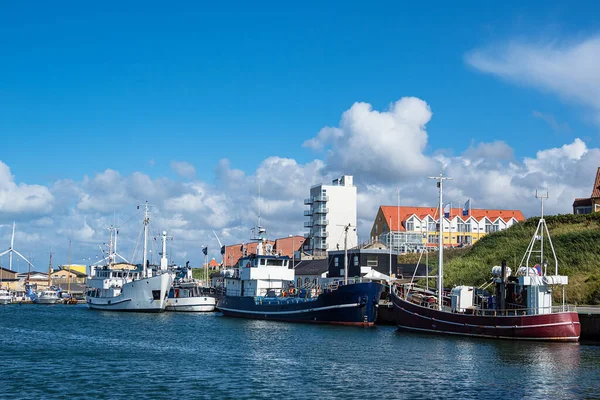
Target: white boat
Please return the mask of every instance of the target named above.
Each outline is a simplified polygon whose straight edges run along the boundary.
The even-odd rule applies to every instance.
[[[9,304],[12,302],[13,297],[9,290],[5,289],[0,289],[0,305]]]
[[[40,292],[34,300],[35,304],[56,304],[59,300],[58,293],[54,290],[48,289]]]
[[[207,289],[200,286],[197,282],[192,281],[190,282],[176,282],[169,292],[166,309],[168,311],[191,312],[211,312],[215,310],[216,304],[216,299],[214,295],[210,293]]]
[[[136,266],[132,269],[118,267],[114,262],[116,258],[116,242],[113,250],[112,235],[110,243],[109,264],[94,270],[86,282],[88,289],[86,293],[86,301],[90,309],[116,311],[161,312],[165,310],[168,293],[173,281],[173,274],[167,270],[166,265],[156,268],[152,268],[148,265],[147,252],[148,225],[149,221],[148,204],[146,203],[144,223],[144,241],[143,264]]]

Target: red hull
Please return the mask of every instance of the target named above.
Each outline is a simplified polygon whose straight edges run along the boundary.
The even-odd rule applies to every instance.
[[[402,299],[394,293],[392,297],[396,322],[399,328],[404,330],[459,335],[504,339],[526,340],[561,341],[577,342],[580,335],[580,326],[578,314],[574,312],[565,312],[537,315],[511,316],[482,316],[452,313],[420,306]]]

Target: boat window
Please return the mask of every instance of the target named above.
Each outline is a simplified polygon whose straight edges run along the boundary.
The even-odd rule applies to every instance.
[[[267,266],[282,266],[283,260],[273,259],[267,259]]]
[[[265,265],[266,260],[264,259],[260,259],[260,265]]]
[[[284,265],[286,267],[288,267],[289,263],[289,261],[288,260],[284,260],[283,266]]]

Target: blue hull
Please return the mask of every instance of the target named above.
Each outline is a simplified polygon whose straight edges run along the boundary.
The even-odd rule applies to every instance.
[[[372,326],[377,318],[377,307],[383,288],[381,284],[373,282],[342,285],[337,290],[327,291],[314,298],[307,299],[294,297],[282,298],[226,296],[218,302],[217,307],[225,316],[278,321],[334,324],[364,326]]]

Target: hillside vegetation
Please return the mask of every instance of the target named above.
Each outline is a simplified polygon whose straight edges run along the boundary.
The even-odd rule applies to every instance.
[[[547,216],[546,220],[558,259],[559,274],[569,276],[569,284],[565,290],[568,303],[585,304],[600,304],[600,212],[586,215],[565,215]],[[461,284],[478,286],[491,278],[491,268],[505,260],[514,273],[522,259],[539,221],[539,217],[533,217],[506,230],[485,236],[472,247],[444,251],[444,286],[448,287]],[[545,240],[545,256],[549,260],[548,273],[553,273],[555,268],[547,240]],[[417,262],[418,255],[411,254],[399,257],[399,263]],[[429,253],[429,263],[433,270],[437,267],[437,253]]]

